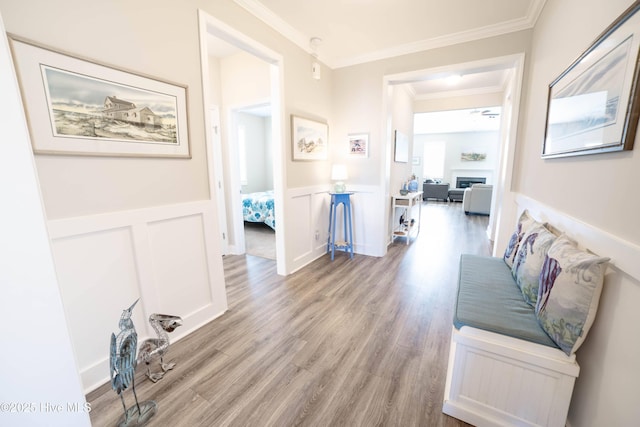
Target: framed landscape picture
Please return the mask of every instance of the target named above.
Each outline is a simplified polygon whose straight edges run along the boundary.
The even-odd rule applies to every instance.
[[[34,153],[46,154],[114,156],[175,157],[190,158],[187,114],[187,87],[146,76],[125,71],[57,51],[14,36],[9,36],[29,125]]]
[[[326,160],[328,153],[328,125],[324,122],[303,118],[292,114],[291,119],[292,151],[294,161],[301,160]]]
[[[627,150],[631,150],[635,138],[640,106],[638,102],[638,54],[640,46],[640,6],[636,3],[612,24],[574,63],[549,85],[549,90],[545,136],[542,153],[543,158],[571,156]]]

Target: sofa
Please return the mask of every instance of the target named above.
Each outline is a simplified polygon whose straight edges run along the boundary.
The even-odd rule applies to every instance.
[[[440,199],[447,202],[449,195],[449,183],[437,183],[423,182],[423,200],[425,201],[430,198],[435,199]]]
[[[537,221],[525,210],[521,214],[516,228],[502,258],[463,254],[461,258],[443,405],[443,412],[473,425],[492,426],[520,425],[525,426],[565,426],[574,384],[580,370],[574,352],[581,346],[595,318],[608,260],[581,249],[570,239],[559,231]]]
[[[490,215],[493,186],[488,184],[474,184],[470,187],[468,187],[464,190],[463,199],[463,207],[465,214],[474,213],[472,214]]]

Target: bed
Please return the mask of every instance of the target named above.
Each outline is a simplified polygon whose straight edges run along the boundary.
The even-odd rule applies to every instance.
[[[274,230],[275,230],[275,222],[274,201],[273,190],[268,191],[242,194],[243,219],[248,222],[263,222]]]

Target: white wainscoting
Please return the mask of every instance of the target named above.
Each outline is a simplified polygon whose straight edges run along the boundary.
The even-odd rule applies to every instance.
[[[296,187],[286,191],[288,209],[286,222],[288,241],[287,249],[290,254],[290,272],[296,271],[325,254],[329,233],[330,186]],[[354,252],[365,255],[371,255],[376,254],[375,237],[379,233],[373,233],[371,228],[376,226],[374,220],[377,215],[383,215],[384,211],[376,204],[378,187],[349,185],[347,191],[354,192],[351,199]],[[336,230],[342,230],[343,224],[342,216],[340,214],[336,224]]]
[[[225,312],[227,305],[220,245],[217,239],[217,221],[213,202],[207,200],[196,202],[48,221],[48,225],[61,294],[78,367],[86,393],[107,381],[109,377],[109,350],[111,333],[118,333],[118,322],[123,310],[140,298],[132,314],[139,341],[156,336],[146,320],[151,313],[162,313],[182,316],[184,323],[170,336],[172,343]]]
[[[576,241],[580,247],[585,248],[600,256],[611,258],[610,265],[627,274],[635,279],[640,281],[640,246],[578,220],[524,195],[518,194],[515,201],[518,206],[518,217],[523,209],[527,209],[536,220],[543,222],[547,222],[559,230],[565,233],[572,239]]]

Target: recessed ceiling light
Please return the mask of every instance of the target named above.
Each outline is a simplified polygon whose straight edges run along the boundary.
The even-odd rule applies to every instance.
[[[461,81],[462,77],[463,76],[459,74],[455,74],[450,76],[445,79],[447,84],[452,86],[457,84]]]

